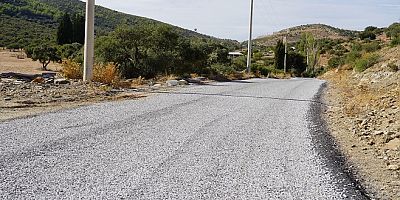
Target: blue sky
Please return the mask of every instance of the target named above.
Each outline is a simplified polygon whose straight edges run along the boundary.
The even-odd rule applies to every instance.
[[[381,27],[387,26],[396,21],[400,21],[400,0],[287,0],[254,0],[255,4],[254,29],[254,33],[255,37],[273,33],[282,29],[298,25],[314,23],[322,23],[345,29],[360,30],[370,25]],[[202,33],[222,38],[236,39],[242,41],[247,39],[249,12],[249,4],[250,0],[135,0],[131,1],[125,0],[96,0],[96,4],[127,13],[147,17],[179,26],[188,29],[197,29]]]

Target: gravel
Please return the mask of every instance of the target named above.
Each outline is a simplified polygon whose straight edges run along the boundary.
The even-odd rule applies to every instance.
[[[335,168],[314,143],[312,127],[316,126],[309,114],[310,108],[318,101],[314,97],[324,82],[313,79],[269,80],[253,79],[253,80],[197,86],[192,86],[172,92],[155,94],[145,99],[109,103],[105,103],[0,123],[0,199],[91,199],[95,198],[116,199],[126,198],[131,199],[365,199],[352,187],[348,186],[346,176],[339,176]]]

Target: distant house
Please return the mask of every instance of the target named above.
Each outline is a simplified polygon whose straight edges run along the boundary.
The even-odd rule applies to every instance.
[[[242,56],[244,55],[240,52],[229,52],[229,54],[228,55],[233,58],[241,56]]]

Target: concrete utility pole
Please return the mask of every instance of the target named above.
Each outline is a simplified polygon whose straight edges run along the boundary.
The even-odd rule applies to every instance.
[[[83,80],[86,81],[91,81],[93,75],[94,55],[94,20],[95,4],[95,0],[87,0],[86,7],[86,15],[85,36],[84,57],[84,65]]]
[[[287,34],[286,36],[285,34],[284,41],[285,45],[285,49],[284,64],[284,72],[286,75],[287,69],[287,49],[288,43],[287,38],[289,31],[288,29]]]
[[[253,18],[254,4],[254,0],[250,0],[250,13],[249,30],[249,35],[248,48],[247,65],[247,73],[249,73],[251,72],[251,68],[252,50],[252,40],[253,22]]]

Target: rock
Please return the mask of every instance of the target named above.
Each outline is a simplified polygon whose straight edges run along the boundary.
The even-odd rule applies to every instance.
[[[371,146],[372,146],[376,143],[372,140],[370,140],[370,142],[369,140],[367,144]]]
[[[179,85],[188,85],[189,83],[185,80],[179,80],[178,83],[179,81]]]
[[[204,77],[198,77],[196,78],[190,78],[186,80],[188,83],[199,84],[200,84],[205,81],[208,80]]]
[[[56,73],[54,72],[45,72],[47,73],[42,73],[42,77],[46,79],[50,78],[54,78],[56,75]]]
[[[171,87],[180,85],[179,84],[179,81],[175,80],[169,80],[166,82],[167,86]]]
[[[376,131],[372,134],[376,136],[382,135],[385,133],[382,131]]]
[[[54,82],[54,84],[68,84],[71,82],[66,79],[55,79]]]
[[[46,80],[42,77],[38,77],[36,78],[31,82],[34,83],[44,83],[45,81]]]
[[[162,87],[162,84],[155,84],[151,87],[158,87],[156,88]]]
[[[45,83],[48,84],[54,83],[54,79],[45,79]]]
[[[13,100],[9,97],[7,97],[3,99],[5,100],[3,101],[9,101]]]
[[[385,149],[391,150],[395,150],[400,149],[400,139],[398,138],[394,138],[396,139],[391,140],[385,145]]]
[[[396,170],[400,170],[400,166],[398,165],[390,165],[386,168],[389,170],[396,171]]]
[[[19,80],[15,80],[13,83],[16,85],[20,85],[26,82]]]

